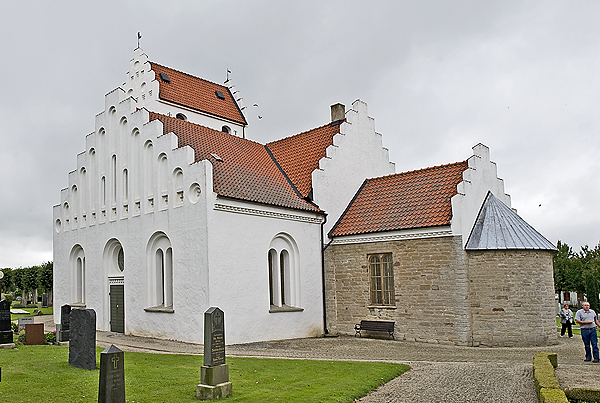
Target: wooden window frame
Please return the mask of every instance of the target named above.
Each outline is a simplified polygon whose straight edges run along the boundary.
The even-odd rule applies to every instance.
[[[369,301],[371,306],[395,306],[394,272],[393,269],[393,259],[391,253],[380,253],[378,254],[372,254],[368,255],[369,278]]]

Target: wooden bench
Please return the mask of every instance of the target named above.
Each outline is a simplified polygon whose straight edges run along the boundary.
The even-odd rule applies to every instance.
[[[384,332],[388,332],[389,336],[394,340],[394,326],[395,322],[385,321],[361,320],[360,324],[356,324],[354,328],[355,330],[355,338],[358,334],[358,336],[362,337],[361,330],[369,331]]]

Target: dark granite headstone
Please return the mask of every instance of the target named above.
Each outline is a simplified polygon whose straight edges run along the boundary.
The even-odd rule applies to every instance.
[[[125,403],[124,359],[124,355],[122,351],[113,345],[101,352],[100,361],[99,389],[98,400],[99,403]]]
[[[10,304],[6,299],[0,301],[0,344],[13,343],[13,333],[11,327]]]
[[[232,393],[232,385],[229,379],[228,365],[225,362],[225,346],[224,315],[223,311],[216,307],[211,307],[205,312],[204,321],[204,364],[201,368],[201,383],[197,388],[197,398],[205,400],[212,399],[217,399],[225,397]]]
[[[95,350],[96,344],[96,312],[92,309],[72,309],[70,315],[69,365],[90,370],[96,369],[96,354]]]
[[[205,312],[204,325],[204,366],[215,366],[225,364],[225,344],[224,321],[224,315],[223,311],[216,307],[211,307]]]
[[[42,308],[44,308],[48,307],[48,298],[47,293],[43,293],[42,296]]]
[[[57,332],[57,341],[62,342],[69,341],[70,320],[70,316],[71,308],[69,305],[65,304],[66,305],[61,306],[61,322],[60,331]]]
[[[44,332],[44,323],[38,324],[25,324],[25,345],[44,345],[46,344]]]

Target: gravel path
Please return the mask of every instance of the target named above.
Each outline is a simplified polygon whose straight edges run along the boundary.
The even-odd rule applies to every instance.
[[[501,402],[506,403],[537,402],[530,364],[524,364],[456,363],[452,362],[436,363],[418,363],[409,363],[413,369],[374,391],[358,401],[365,403],[405,403],[456,402]]]

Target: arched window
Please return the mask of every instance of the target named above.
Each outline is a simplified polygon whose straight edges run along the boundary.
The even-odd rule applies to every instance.
[[[83,248],[79,245],[75,245],[72,249],[70,256],[71,280],[71,304],[85,304],[85,254]]]
[[[178,167],[173,172],[173,179],[175,199],[174,205],[182,205],[184,200],[183,183],[183,173],[182,169]]]
[[[224,125],[223,127],[222,125],[222,132],[224,132],[228,134],[231,134],[231,128],[228,126]]]
[[[176,118],[184,121],[187,121],[187,117],[183,114],[181,113],[177,113],[176,116]]]
[[[300,306],[300,289],[298,255],[297,245],[291,236],[282,233],[277,235],[271,242],[268,254],[269,294],[269,298],[271,311],[281,311],[281,308],[287,308],[283,310]]]
[[[160,311],[173,312],[173,284],[174,280],[173,263],[173,252],[169,238],[163,232],[157,232],[150,238],[147,249],[147,272],[148,290],[147,295],[149,308],[146,308],[147,311]]]

